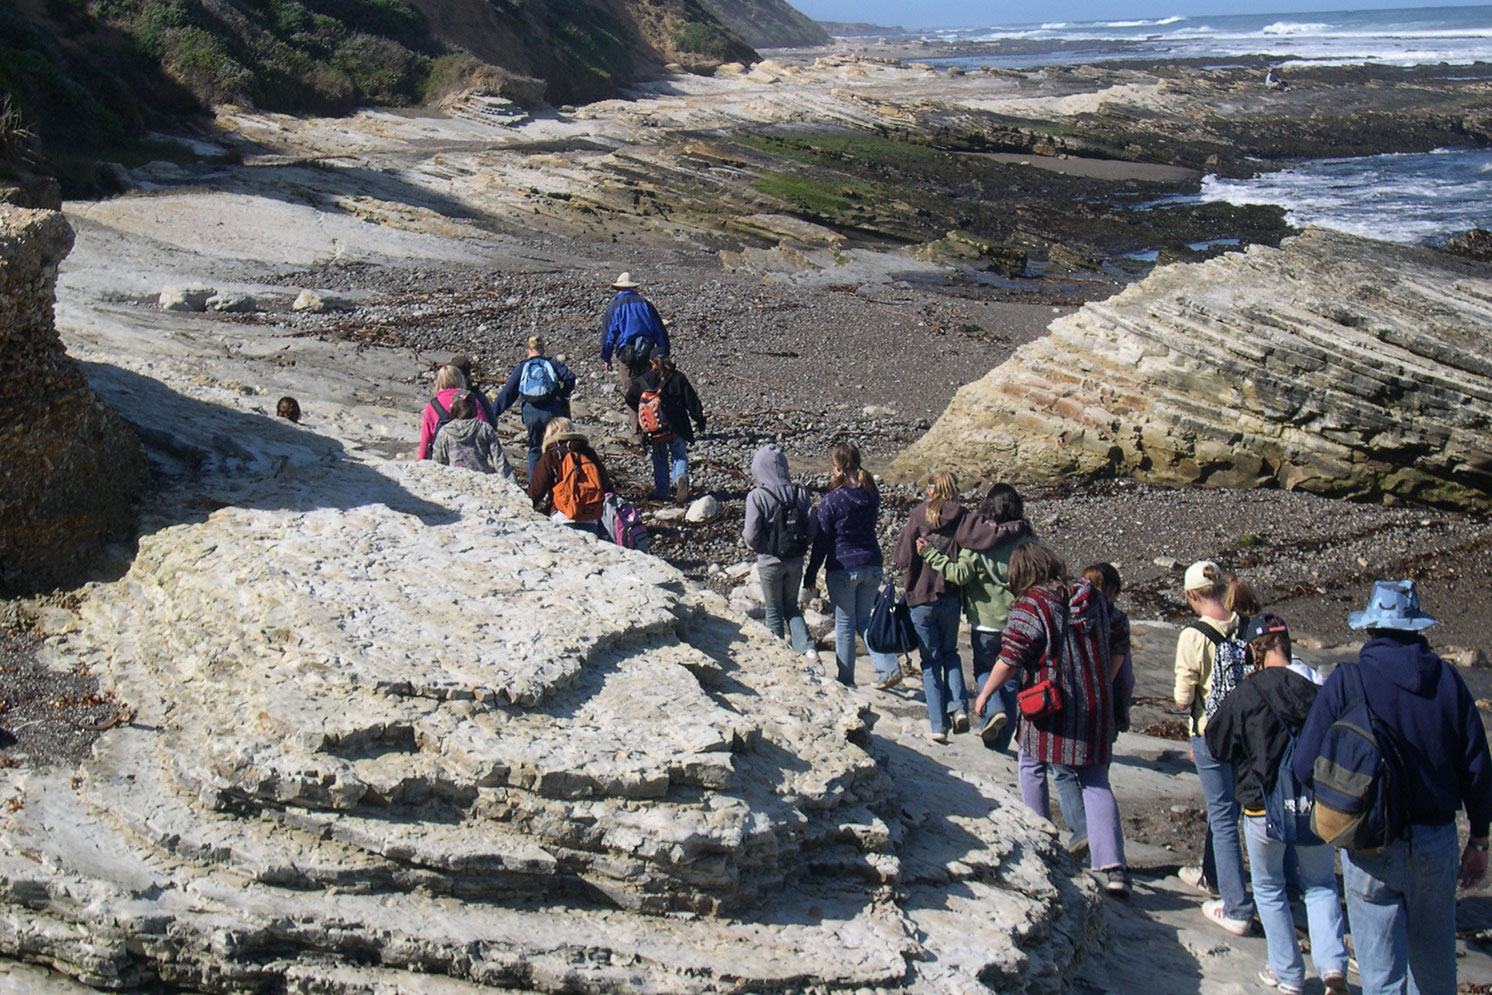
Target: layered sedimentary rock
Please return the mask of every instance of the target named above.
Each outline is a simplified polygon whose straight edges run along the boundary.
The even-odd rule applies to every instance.
[[[81,771],[0,772],[10,814],[0,825],[0,955],[51,965],[94,986],[318,993],[540,991],[978,990],[982,979],[1006,991],[1052,991],[1094,940],[1096,897],[1008,785],[994,785],[869,734],[852,693],[806,668],[785,645],[662,562],[556,526],[534,514],[514,484],[440,466],[355,458],[334,440],[140,383],[136,396],[184,413],[178,482],[149,518],[127,576],[89,589],[75,630],[46,645],[53,666],[90,668],[134,713],[129,723],[105,733]]]
[[[1442,254],[1313,228],[1275,249],[1257,246],[1200,264],[1163,267],[1137,286],[1051,323],[1050,332],[959,393],[930,431],[896,460],[896,470],[905,477],[949,467],[967,478],[1054,479],[1126,475],[1158,483],[1245,487],[1276,485],[1336,496],[1413,500],[1485,510],[1492,502],[1492,270]]]
[[[133,524],[132,504],[146,483],[145,461],[137,440],[127,426],[94,396],[79,366],[68,356],[52,324],[57,265],[72,246],[73,232],[62,215],[52,211],[28,209],[0,202],[0,454],[0,594],[31,590],[62,582],[97,554],[102,543],[129,533]]]

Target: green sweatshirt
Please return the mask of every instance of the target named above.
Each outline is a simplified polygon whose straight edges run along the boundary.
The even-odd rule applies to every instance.
[[[932,544],[927,545],[922,552],[923,558],[949,582],[959,586],[961,605],[970,624],[977,628],[1003,630],[1015,598],[1008,587],[1010,555],[1019,543],[1001,544],[990,551],[960,550],[957,560],[952,560]]]

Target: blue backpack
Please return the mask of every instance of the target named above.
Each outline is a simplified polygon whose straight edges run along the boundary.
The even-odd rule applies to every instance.
[[[1324,736],[1313,767],[1314,804],[1310,826],[1322,840],[1340,848],[1357,851],[1377,851],[1405,837],[1408,828],[1407,799],[1410,788],[1403,751],[1396,734],[1373,713],[1367,703],[1359,665],[1344,663],[1344,708]]]
[[[1312,799],[1310,790],[1295,776],[1291,765],[1297,742],[1296,736],[1269,702],[1264,700],[1287,735],[1287,744],[1277,768],[1274,783],[1264,797],[1266,826],[1266,836],[1274,840],[1305,845],[1319,845],[1324,841],[1312,830]]]
[[[549,360],[535,357],[526,361],[521,374],[518,387],[520,395],[531,401],[540,401],[550,399],[558,389],[558,378],[553,365]]]

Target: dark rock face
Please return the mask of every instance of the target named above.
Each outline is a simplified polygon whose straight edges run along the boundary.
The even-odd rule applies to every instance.
[[[1486,262],[1492,262],[1492,231],[1481,229],[1473,229],[1447,239],[1444,250],[1455,255]]]
[[[1276,249],[1256,246],[1197,265],[1170,265],[1116,296],[1053,322],[1047,336],[1022,348],[980,381],[963,388],[930,432],[899,457],[894,470],[904,477],[949,468],[972,480],[1129,476],[1159,484],[1239,487],[1280,486],[1333,496],[1412,501],[1484,511],[1492,507],[1492,364],[1492,280],[1484,268],[1430,250],[1378,242],[1322,229],[1310,229]]]
[[[73,244],[73,233],[61,214],[0,204],[0,413],[0,556],[0,594],[10,595],[64,583],[97,554],[101,544],[129,533],[133,526],[133,503],[148,482],[146,463],[137,439],[124,422],[94,396],[79,366],[68,357],[52,323],[57,265]]]

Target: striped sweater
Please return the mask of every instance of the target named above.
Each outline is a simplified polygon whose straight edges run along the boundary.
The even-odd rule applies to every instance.
[[[1128,628],[1109,607],[1104,596],[1083,579],[1068,580],[1069,596],[1065,604],[1053,590],[1042,586],[1030,589],[1013,604],[1005,627],[1000,659],[1020,671],[1022,689],[1049,678],[1060,686],[1062,710],[1038,720],[1020,719],[1019,740],[1020,750],[1038,760],[1074,766],[1109,763],[1115,723],[1110,661],[1129,652]]]

